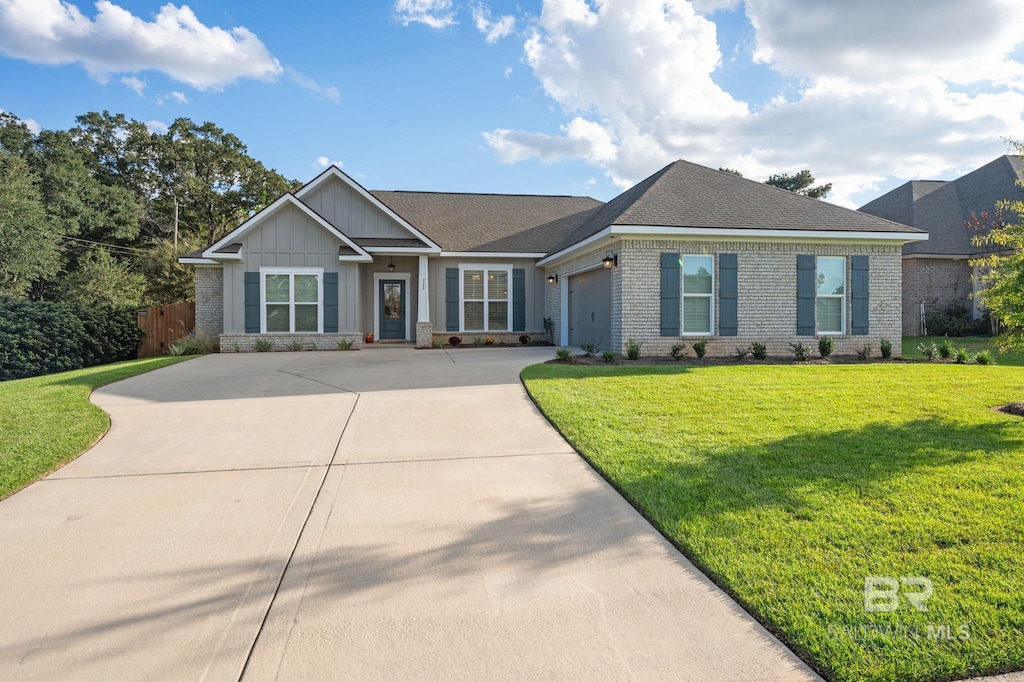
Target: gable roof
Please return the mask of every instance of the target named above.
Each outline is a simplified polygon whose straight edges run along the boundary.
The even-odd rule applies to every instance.
[[[953,181],[910,181],[862,206],[859,211],[903,223],[929,232],[928,243],[908,243],[904,245],[904,254],[928,254],[970,257],[979,253],[979,248],[971,242],[976,233],[965,224],[973,213],[980,217],[982,212],[993,212],[998,202],[1008,199],[1024,199],[1024,189],[1015,184],[1018,179],[1024,179],[1024,158],[1014,155],[1005,155]]]
[[[728,173],[680,160],[670,164],[621,194],[593,213],[555,246],[553,252],[564,250],[597,234],[609,226],[684,228],[731,231],[757,236],[758,231],[806,232],[873,233],[881,237],[898,233],[905,234],[908,239],[919,238],[920,231],[908,226],[871,216]]]
[[[373,190],[371,194],[431,237],[447,252],[492,252],[545,254],[591,212],[603,204],[589,197],[569,196],[517,195]]]

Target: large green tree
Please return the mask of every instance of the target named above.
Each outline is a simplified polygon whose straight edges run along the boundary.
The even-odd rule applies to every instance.
[[[19,297],[25,295],[35,280],[54,276],[59,271],[61,250],[60,235],[49,218],[40,198],[38,177],[32,172],[25,159],[4,149],[0,149],[0,295]]]
[[[794,174],[779,173],[771,176],[764,183],[773,186],[816,199],[824,198],[832,189],[833,184],[829,183],[815,187],[813,185],[815,178],[809,170],[802,170]]]

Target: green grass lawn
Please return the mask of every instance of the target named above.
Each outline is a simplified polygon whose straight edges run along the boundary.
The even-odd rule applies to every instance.
[[[0,382],[0,500],[78,456],[98,440],[109,427],[109,418],[104,411],[89,402],[91,391],[101,386],[187,359],[187,357],[158,357],[112,364],[44,376]]]
[[[526,387],[544,412],[577,449],[678,547],[825,676],[840,680],[945,680],[970,674],[1024,668],[1024,420],[989,410],[995,405],[1024,400],[1024,367],[881,363],[856,365],[749,365],[684,368],[659,366],[605,367],[537,365],[523,371]],[[925,576],[934,582],[934,593],[921,613],[904,601],[895,612],[865,612],[863,587],[866,576]]]
[[[950,339],[956,348],[965,348],[973,354],[983,350],[989,350],[997,364],[1016,366],[1024,366],[1024,353],[1016,352],[1000,352],[994,343],[992,337],[980,336],[973,337],[959,337]],[[930,344],[934,342],[937,346],[943,341],[945,337],[903,337],[903,357],[908,358],[920,359],[925,356],[918,350],[918,346],[922,343]]]

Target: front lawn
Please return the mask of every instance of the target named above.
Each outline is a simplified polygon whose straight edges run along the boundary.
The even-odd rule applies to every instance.
[[[949,339],[956,348],[965,348],[972,354],[989,349],[996,364],[1016,366],[1024,366],[1024,353],[1010,351],[1004,353],[999,351],[992,337],[986,336],[975,336],[971,337],[953,337]],[[925,357],[918,347],[923,343],[929,345],[933,343],[939,345],[946,337],[903,337],[903,354],[904,358],[921,359]]]
[[[1024,399],[1024,367],[881,363],[856,365],[757,365],[690,367],[586,367],[546,364],[525,369],[523,382],[542,410],[579,451],[678,547],[825,676],[840,680],[939,680],[1024,667],[1024,421],[987,408]],[[922,612],[903,599],[895,612],[866,612],[863,586],[868,576],[927,577],[935,589]]]
[[[93,444],[106,432],[110,422],[105,412],[88,401],[94,388],[188,359],[184,357],[155,357],[0,383],[0,500],[78,456]]]

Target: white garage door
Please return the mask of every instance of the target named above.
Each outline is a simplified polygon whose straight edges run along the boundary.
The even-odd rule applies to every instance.
[[[577,346],[582,343],[593,341],[602,349],[611,348],[611,269],[600,268],[573,276],[569,280],[568,312],[569,326],[569,344]]]

